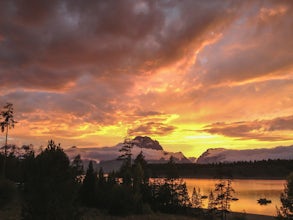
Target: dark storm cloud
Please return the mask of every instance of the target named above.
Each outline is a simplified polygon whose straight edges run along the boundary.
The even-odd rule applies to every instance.
[[[77,100],[67,95],[55,93],[39,92],[28,92],[22,90],[18,90],[1,97],[0,100],[2,103],[6,100],[12,100],[18,112],[21,112],[25,114],[33,113],[34,111],[39,110],[50,112],[61,112],[59,113],[65,112],[70,114],[73,113],[77,116],[81,117],[86,115],[90,111],[90,107],[85,104],[82,100]]]
[[[205,3],[201,1],[101,1],[45,1],[29,0],[27,1],[16,0],[12,1],[1,1],[0,10],[1,17],[0,22],[0,63],[1,67],[0,74],[6,87],[11,86],[30,88],[59,89],[71,81],[75,81],[84,74],[91,74],[98,78],[110,75],[112,77],[122,77],[128,74],[134,75],[139,74],[142,69],[151,69],[170,64],[170,63],[179,59],[191,50],[190,45],[199,44],[204,40],[205,33],[211,30],[221,29],[229,20],[234,9],[232,4],[220,2]]]
[[[155,111],[151,108],[147,111],[138,110],[134,113],[135,109],[144,109],[139,100],[135,103],[130,102],[131,90],[134,84],[139,84],[137,77],[146,73],[153,74],[157,68],[167,66],[191,54],[205,41],[205,37],[212,31],[219,32],[230,23],[238,7],[231,1],[206,3],[202,1],[101,1],[92,0],[88,1],[52,0],[14,0],[0,2],[0,79],[1,103],[12,102],[21,114],[21,119],[28,119],[36,122],[50,119],[51,121],[62,120],[62,114],[69,114],[76,118],[76,123],[81,121],[104,125],[114,124],[121,120],[116,112],[122,112],[127,115],[132,114],[136,117],[145,118],[155,116],[160,117],[160,113]],[[138,129],[148,131],[154,127],[161,128],[156,133],[166,134],[172,132],[173,127],[161,124],[146,123]],[[125,116],[124,120],[128,123],[130,119]],[[38,111],[48,114],[34,114]]]
[[[202,131],[207,132],[213,134],[218,134],[230,137],[236,137],[240,139],[254,139],[264,141],[290,140],[292,137],[287,137],[283,135],[278,135],[273,132],[284,131],[293,131],[293,116],[288,116],[286,117],[280,117],[269,120],[250,121],[246,121],[230,123],[226,123],[220,122],[209,125]]]

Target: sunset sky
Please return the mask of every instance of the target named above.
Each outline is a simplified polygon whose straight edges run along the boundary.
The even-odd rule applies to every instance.
[[[293,1],[287,0],[248,1],[238,0],[224,1],[168,0],[154,1],[132,0],[114,1],[82,0],[5,0],[0,2],[0,105],[4,106],[8,102],[14,103],[16,126],[10,133],[9,143],[21,144],[45,145],[49,139],[53,139],[65,148],[73,146],[84,147],[112,146],[122,141],[125,136],[147,135],[159,141],[166,151],[181,151],[187,156],[198,156],[208,148],[223,147],[233,149],[259,148],[293,144]],[[4,145],[4,133],[0,140]]]

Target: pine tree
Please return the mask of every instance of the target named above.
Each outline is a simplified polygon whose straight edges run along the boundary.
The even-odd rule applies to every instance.
[[[22,211],[22,219],[29,220],[42,219],[47,220],[58,219],[62,220],[69,219],[74,219],[76,216],[76,209],[75,205],[77,190],[77,185],[71,168],[69,159],[60,146],[60,144],[56,144],[52,140],[48,142],[48,147],[35,158],[31,158],[32,162],[31,166],[27,166],[29,174],[24,185],[24,205]]]
[[[183,180],[184,179],[180,179],[177,190],[178,195],[179,205],[182,208],[186,208],[191,206],[190,199],[190,197],[189,197],[187,189],[186,184]]]
[[[118,160],[122,160],[125,166],[130,167],[131,165],[131,159],[132,153],[131,151],[134,145],[134,141],[133,143],[132,140],[128,138],[125,138],[125,139],[120,150],[118,150],[122,153],[121,154],[118,158]]]
[[[192,206],[195,208],[202,208],[202,199],[200,191],[200,188],[196,189],[195,187],[193,188],[192,199],[191,197],[192,202]]]
[[[232,187],[232,182],[229,178],[227,181],[221,180],[220,181],[220,182],[215,185],[216,198],[215,198],[217,210],[219,210],[221,214],[221,218],[222,220],[226,220],[226,215],[230,210],[230,203],[232,200],[233,196],[232,196],[235,192],[233,188]]]
[[[179,178],[178,169],[175,162],[175,158],[172,156],[171,156],[167,164],[167,179],[174,179]]]
[[[14,128],[15,124],[18,122],[14,120],[14,113],[13,104],[11,103],[7,103],[4,107],[4,109],[2,110],[0,115],[2,119],[1,119],[2,121],[0,123],[2,133],[5,132],[5,136],[4,155],[3,168],[2,173],[3,177],[6,177],[6,167],[7,159],[8,141],[8,137],[9,129]]]
[[[75,175],[76,179],[77,182],[80,183],[82,182],[82,174],[84,173],[83,164],[81,158],[81,157],[82,156],[78,155],[73,159],[71,166],[73,170],[73,175]]]
[[[106,179],[104,175],[104,172],[102,167],[100,167],[98,175],[98,185],[101,189],[102,188],[104,187],[106,183]]]
[[[124,185],[129,186],[131,186],[132,181],[131,162],[132,158],[131,160],[132,153],[131,151],[135,143],[128,138],[127,137],[124,141],[120,150],[121,154],[118,158],[118,160],[122,160],[123,162],[123,163],[120,169],[120,173],[122,176],[122,180]]]
[[[208,210],[212,211],[216,209],[216,203],[214,195],[212,190],[211,190],[209,195],[208,198]]]
[[[284,191],[281,195],[280,199],[282,204],[281,208],[277,210],[278,218],[279,219],[288,219],[292,220],[293,218],[293,173],[290,173],[287,179]]]
[[[80,190],[80,196],[82,204],[89,207],[93,207],[95,206],[96,198],[95,200],[96,193],[97,175],[97,174],[94,170],[92,161],[90,161],[88,167],[87,172],[86,170],[86,175],[84,179],[83,183]]]

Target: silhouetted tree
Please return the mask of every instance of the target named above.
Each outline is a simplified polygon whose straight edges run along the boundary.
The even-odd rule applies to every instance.
[[[215,186],[215,188],[216,198],[215,198],[217,210],[219,210],[221,214],[221,218],[222,220],[226,220],[226,215],[230,210],[230,203],[232,200],[234,192],[235,192],[233,188],[232,187],[232,182],[229,178],[227,181],[221,180]]]
[[[148,184],[150,175],[149,176],[150,171],[149,170],[147,161],[145,160],[145,156],[144,156],[142,151],[141,151],[134,160],[134,167],[140,165],[140,166],[142,170],[142,178],[143,184]]]
[[[94,170],[92,161],[90,161],[86,173],[83,183],[80,190],[80,196],[82,204],[88,207],[95,207],[96,203],[96,192],[97,178],[97,174]]]
[[[123,184],[130,186],[132,181],[131,164],[131,159],[132,153],[131,151],[134,145],[134,143],[131,139],[127,138],[124,141],[120,150],[121,154],[118,158],[118,160],[122,160],[123,162],[123,163],[120,169],[120,173],[122,177]]]
[[[216,203],[213,191],[211,190],[209,195],[208,198],[208,210],[212,212],[216,209]]]
[[[75,175],[76,179],[77,182],[80,183],[82,182],[82,175],[84,172],[83,163],[81,159],[81,157],[82,156],[78,155],[73,159],[71,166],[73,170],[73,174]]]
[[[200,188],[197,188],[197,190],[194,186],[192,195],[191,199],[192,207],[197,208],[202,208],[202,199],[200,191]]]
[[[117,183],[116,178],[116,173],[113,171],[108,174],[108,178],[106,179],[107,185],[107,186],[111,186],[110,187],[116,184]]]
[[[133,182],[134,202],[136,205],[135,209],[137,213],[141,213],[150,211],[150,208],[149,204],[152,200],[151,196],[151,188],[149,184],[149,171],[147,165],[147,161],[146,161],[142,151],[141,151],[134,160],[134,162],[132,168]]]
[[[29,180],[31,170],[33,170],[34,163],[35,157],[35,153],[32,145],[24,145],[20,148],[24,151],[23,154],[20,155],[19,159],[21,162],[21,173],[20,182],[23,184]]]
[[[129,166],[131,166],[131,159],[132,153],[131,151],[134,145],[134,142],[129,138],[125,138],[125,139],[122,145],[120,150],[118,150],[122,153],[121,154],[118,158],[118,160],[121,160]]]
[[[143,185],[148,185],[149,179],[147,168],[147,162],[142,152],[143,151],[141,151],[134,160],[133,169],[133,187],[135,191],[139,191]]]
[[[143,183],[144,176],[144,172],[140,163],[136,164],[135,164],[133,168],[133,188],[134,192],[140,193],[141,192],[141,188]]]
[[[6,146],[7,151],[7,155],[5,157],[4,155],[5,163],[5,177],[15,182],[20,182],[21,180],[21,162],[16,154],[18,150],[16,146],[14,145],[10,145],[10,144]]]
[[[0,124],[2,133],[5,132],[5,137],[4,154],[3,169],[2,173],[5,178],[6,166],[7,155],[8,141],[8,135],[9,129],[14,128],[16,122],[14,119],[14,113],[13,104],[11,103],[7,103],[3,108],[0,115],[1,116],[1,120]]]
[[[98,177],[98,186],[102,188],[105,186],[106,182],[106,178],[105,178],[103,169],[102,166],[99,170]]]
[[[33,165],[28,176],[28,180],[25,182],[24,189],[24,205],[22,211],[22,219],[27,220],[37,220],[41,219],[46,220],[61,220],[76,219],[77,215],[75,205],[77,190],[77,184],[71,168],[69,159],[60,146],[55,144],[52,140],[48,142],[47,148],[38,155],[33,161]]]
[[[125,215],[136,212],[135,211],[135,209],[136,205],[134,203],[133,194],[133,190],[132,192],[131,188],[124,184],[115,184],[109,192],[109,208],[108,210],[110,214],[115,215]]]
[[[180,181],[179,182],[176,190],[178,195],[179,206],[182,208],[186,208],[191,207],[190,199],[188,193],[187,189],[186,184],[183,180],[182,178],[178,180]]]
[[[177,166],[175,162],[175,158],[172,156],[171,156],[167,164],[167,172],[166,170],[167,175],[167,179],[174,179],[179,178],[179,175]]]
[[[281,219],[288,219],[292,220],[293,218],[293,173],[291,173],[287,178],[287,180],[284,191],[281,195],[280,199],[282,204],[282,206],[277,211],[278,217],[276,218]]]
[[[167,177],[163,180],[159,181],[155,181],[155,182],[151,184],[152,189],[152,193],[154,200],[151,205],[156,210],[164,212],[174,213],[181,212],[187,208],[191,206],[190,201],[185,182],[184,183],[183,179],[178,177],[178,171],[173,157],[170,157],[169,161],[166,165]]]
[[[111,186],[107,186],[108,184],[104,174],[104,172],[102,167],[100,167],[98,174],[98,176],[96,188],[96,207],[104,209],[107,208],[107,201],[108,193],[111,189]]]

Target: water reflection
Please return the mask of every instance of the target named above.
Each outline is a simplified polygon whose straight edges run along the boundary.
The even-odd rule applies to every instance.
[[[280,195],[284,188],[285,180],[233,180],[232,185],[236,192],[234,196],[240,200],[231,203],[231,211],[242,212],[258,214],[276,216],[276,207],[281,207],[280,199]],[[218,181],[213,179],[198,179],[189,178],[185,179],[189,194],[192,194],[193,187],[200,187],[202,195],[208,195],[211,190],[214,189],[215,185]],[[258,204],[257,200],[264,197],[271,200],[272,202],[266,205],[262,205]],[[207,207],[208,199],[203,200],[204,207]]]

